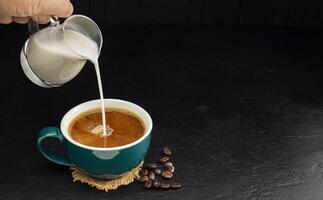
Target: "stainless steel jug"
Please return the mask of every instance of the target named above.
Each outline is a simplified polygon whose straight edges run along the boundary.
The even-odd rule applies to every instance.
[[[21,65],[25,74],[33,83],[46,88],[57,87],[66,83],[75,77],[81,70],[87,61],[85,55],[81,52],[73,48],[73,44],[69,42],[69,40],[64,37],[64,31],[75,31],[82,34],[95,42],[98,46],[99,51],[98,54],[100,54],[103,42],[102,35],[100,30],[94,21],[87,17],[82,15],[73,15],[66,19],[64,23],[60,25],[58,18],[51,18],[51,22],[50,26],[40,30],[35,22],[30,21],[28,24],[30,33],[31,35],[25,43],[21,51],[20,57]]]

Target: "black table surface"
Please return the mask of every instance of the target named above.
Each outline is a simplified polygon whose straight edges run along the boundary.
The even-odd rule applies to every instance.
[[[71,172],[67,167],[57,165],[45,159],[36,149],[36,134],[42,127],[59,124],[62,117],[70,108],[85,101],[98,98],[98,90],[93,67],[88,63],[78,76],[70,82],[58,88],[52,89],[44,89],[33,84],[26,78],[21,69],[19,59],[20,48],[27,37],[26,25],[0,26],[1,34],[0,45],[0,104],[1,108],[0,121],[0,199],[120,199],[211,199],[227,200],[231,199],[252,200],[323,200],[323,119],[322,34],[322,30],[308,29],[246,28],[228,28],[160,25],[162,26],[143,25],[103,26],[104,45],[100,60],[105,96],[134,102],[145,108],[152,116],[154,123],[152,142],[146,161],[152,161],[160,156],[160,149],[165,145],[169,145],[174,151],[172,159],[176,167],[175,180],[180,181],[184,187],[179,190],[166,191],[156,190],[145,190],[141,184],[135,183],[121,187],[116,191],[102,192],[81,183],[72,181]],[[56,147],[59,152],[62,147]]]

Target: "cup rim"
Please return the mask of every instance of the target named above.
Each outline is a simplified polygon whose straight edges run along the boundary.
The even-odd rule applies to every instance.
[[[68,133],[68,129],[70,122],[78,115],[76,114],[72,114],[77,111],[75,110],[86,111],[85,107],[90,104],[97,103],[98,103],[98,108],[100,108],[101,99],[97,99],[84,102],[70,109],[63,117],[60,124],[60,129],[65,139],[66,139],[73,144],[82,148],[91,150],[100,151],[122,150],[133,146],[139,143],[145,139],[148,135],[150,135],[153,125],[152,119],[151,118],[147,111],[138,105],[129,101],[127,101],[119,99],[114,99],[106,98],[108,99],[104,99],[104,101],[116,102],[122,104],[127,104],[137,108],[138,109],[142,112],[144,116],[140,115],[136,112],[131,110],[133,112],[138,115],[138,117],[142,118],[142,120],[147,120],[148,122],[146,125],[144,134],[140,138],[133,142],[129,143],[125,145],[114,147],[108,147],[102,148],[89,146],[79,143],[72,139]],[[112,108],[119,108],[116,106]],[[64,129],[64,125],[65,127],[67,129]]]

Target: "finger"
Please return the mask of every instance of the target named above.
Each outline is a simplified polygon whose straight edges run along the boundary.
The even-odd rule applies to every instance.
[[[39,12],[35,15],[51,15],[61,17],[67,17],[71,15],[73,11],[73,7],[70,1],[68,0],[39,0],[39,2],[36,11]]]
[[[4,16],[10,16],[25,17],[32,16],[33,14],[32,15],[36,2],[40,0],[0,0],[0,13]]]
[[[13,17],[13,21],[19,24],[24,24],[28,22],[29,21],[29,17]]]
[[[71,0],[0,0],[0,12],[2,16],[11,16],[24,17],[42,15],[48,15],[53,16],[51,15],[62,17],[67,17],[71,15],[73,11],[73,7],[70,1]]]
[[[32,20],[40,24],[47,24],[49,22],[50,18],[50,16],[45,16],[39,15],[37,16],[32,16]]]
[[[12,23],[13,19],[12,17],[8,17],[0,16],[0,24],[8,24]]]
[[[69,7],[66,12],[67,13],[57,16],[60,17],[64,17],[65,18],[71,16],[73,12],[74,8],[72,4],[70,3]]]

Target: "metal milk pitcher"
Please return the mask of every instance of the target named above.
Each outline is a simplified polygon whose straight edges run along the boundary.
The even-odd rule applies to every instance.
[[[48,88],[61,86],[75,77],[81,70],[87,61],[84,55],[73,48],[68,39],[64,38],[64,31],[75,31],[83,35],[97,43],[99,51],[98,54],[100,54],[103,41],[101,32],[100,30],[94,21],[87,17],[82,15],[73,15],[66,19],[61,25],[57,17],[51,18],[50,23],[51,22],[50,26],[40,30],[37,23],[29,21],[28,25],[29,31],[31,35],[22,48],[20,56],[21,65],[26,76],[34,83],[42,87]]]

